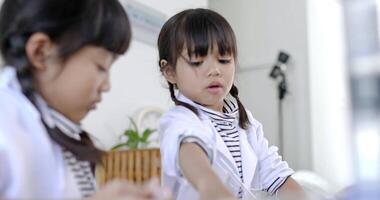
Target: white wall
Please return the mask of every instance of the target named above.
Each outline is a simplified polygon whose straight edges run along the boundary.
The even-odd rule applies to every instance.
[[[349,146],[349,135],[350,131],[349,116],[349,102],[347,87],[344,36],[342,6],[339,1],[323,0],[309,0],[308,7],[308,23],[310,79],[311,111],[311,124],[313,147],[313,156],[314,170],[328,180],[332,185],[334,190],[339,190],[353,182],[353,178],[352,163]]]
[[[310,169],[312,163],[311,158],[310,135],[310,116],[308,85],[307,39],[306,16],[306,1],[296,0],[237,0],[233,1],[225,0],[210,0],[210,7],[225,16],[232,26],[237,36],[240,66],[242,72],[237,74],[237,82],[243,102],[253,113],[254,117],[263,123],[265,133],[271,144],[278,145],[278,115],[277,86],[275,82],[268,77],[270,68],[276,59],[279,50],[285,50],[291,54],[293,61],[288,70],[288,75],[290,95],[285,98],[284,105],[284,157],[294,169]],[[264,68],[253,70],[257,65]]]
[[[146,44],[132,39],[131,46],[127,53],[119,58],[112,67],[111,74],[111,81],[112,87],[111,91],[103,96],[103,101],[99,104],[98,109],[89,114],[83,122],[84,128],[90,132],[97,139],[97,145],[102,148],[108,149],[118,142],[118,137],[129,124],[128,116],[135,116],[137,112],[146,106],[156,106],[166,110],[172,104],[169,95],[169,93],[158,69],[158,53],[156,45],[152,46]],[[157,10],[163,13],[169,17],[184,9],[194,7],[208,7],[208,0],[184,0],[180,1],[172,0],[139,0],[138,2]]]

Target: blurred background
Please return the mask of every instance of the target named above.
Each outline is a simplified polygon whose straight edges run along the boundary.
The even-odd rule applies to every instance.
[[[189,8],[209,8],[218,12],[228,20],[235,32],[238,44],[238,61],[236,81],[243,103],[263,125],[265,134],[271,144],[279,146],[283,157],[296,172],[299,179],[309,183],[328,193],[337,193],[358,181],[362,177],[379,177],[380,171],[379,95],[380,91],[378,29],[378,0],[213,0],[120,0],[129,14],[133,30],[133,39],[129,51],[117,60],[111,71],[112,90],[103,96],[103,100],[96,110],[90,113],[83,123],[85,129],[92,133],[99,147],[106,150],[119,143],[120,137],[126,128],[130,127],[129,116],[136,120],[139,126],[156,127],[159,114],[173,106],[165,81],[159,72],[156,40],[161,27],[168,18],[180,11]],[[269,75],[275,66],[279,66],[286,78],[287,92],[283,99],[279,100],[278,79],[273,79]],[[371,124],[366,127],[362,138],[357,112],[363,97],[373,98],[366,106],[368,115],[364,114],[362,119],[372,119]],[[356,74],[374,77],[372,81],[363,81],[358,84]],[[280,50],[290,57],[286,62],[277,61]],[[152,141],[152,145],[159,145],[156,141]],[[157,140],[157,136],[152,136],[153,140]],[[368,47],[370,51],[362,50]]]

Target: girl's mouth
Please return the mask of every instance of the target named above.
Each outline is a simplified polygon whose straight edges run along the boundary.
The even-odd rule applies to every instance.
[[[213,94],[216,94],[222,91],[223,88],[221,84],[219,83],[212,83],[207,87],[207,91]]]

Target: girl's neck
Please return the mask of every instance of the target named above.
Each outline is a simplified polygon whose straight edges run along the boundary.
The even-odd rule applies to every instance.
[[[223,104],[219,104],[221,105],[202,105],[205,107],[211,110],[218,112],[223,113]]]
[[[223,113],[223,106],[224,106],[223,102],[219,105],[208,105],[202,104],[196,101],[192,100],[190,100],[197,104],[213,111]]]

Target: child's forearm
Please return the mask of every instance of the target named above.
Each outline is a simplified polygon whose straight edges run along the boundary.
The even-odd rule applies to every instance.
[[[307,199],[307,195],[306,194],[300,185],[291,177],[289,177],[286,181],[279,189],[279,195],[281,198],[282,199],[298,199],[303,200]]]
[[[197,144],[193,143],[183,143],[180,148],[179,163],[182,171],[184,175],[187,179],[200,194],[201,199],[235,199],[231,193],[223,184],[217,176],[213,170],[207,157],[205,153]]]

